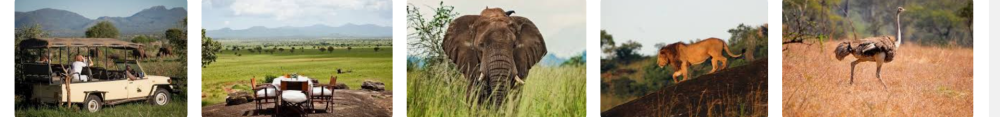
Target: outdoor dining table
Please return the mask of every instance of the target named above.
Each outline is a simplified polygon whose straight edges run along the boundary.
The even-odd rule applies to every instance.
[[[313,85],[308,77],[298,76],[293,78],[289,78],[282,76],[273,80],[273,84],[277,87],[280,92],[281,90],[279,101],[282,105],[287,104],[294,107],[300,107],[307,102],[309,102],[309,95],[305,94],[303,90],[309,90]],[[304,87],[298,86],[299,87],[293,86],[280,86],[283,85],[287,85],[292,82],[297,83],[305,84],[308,86]],[[300,109],[299,112],[305,112]],[[286,88],[288,89],[281,89]]]

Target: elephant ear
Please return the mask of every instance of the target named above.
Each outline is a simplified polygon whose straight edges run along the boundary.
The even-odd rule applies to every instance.
[[[526,79],[530,68],[541,60],[541,59],[547,52],[546,46],[543,38],[540,32],[537,28],[534,23],[527,18],[518,16],[514,16],[512,17],[516,35],[516,45],[514,51],[514,56],[515,62],[518,72],[518,76],[523,79]]]
[[[443,50],[452,63],[454,63],[460,72],[462,72],[465,78],[470,79],[479,77],[480,73],[479,69],[477,69],[480,63],[480,51],[475,48],[475,32],[473,26],[474,24],[480,16],[478,15],[465,15],[453,20],[450,24],[444,37],[442,45]]]

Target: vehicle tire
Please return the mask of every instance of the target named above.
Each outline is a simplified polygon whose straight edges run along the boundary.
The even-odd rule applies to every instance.
[[[168,93],[168,91],[164,89],[158,89],[149,97],[148,101],[149,103],[155,105],[160,106],[168,104],[170,101],[170,93]]]
[[[103,104],[103,102],[99,96],[95,95],[89,95],[85,100],[83,106],[82,104],[83,108],[84,109],[91,113],[96,112],[102,108]]]

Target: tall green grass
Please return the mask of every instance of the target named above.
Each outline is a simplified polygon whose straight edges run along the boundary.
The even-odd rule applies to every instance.
[[[436,65],[423,69],[408,72],[407,89],[408,116],[419,117],[464,116],[535,116],[576,117],[585,115],[585,68],[581,66],[577,67],[534,67],[529,74],[521,91],[519,100],[512,99],[515,95],[508,96],[506,103],[498,108],[488,108],[466,100],[466,87],[468,83],[457,71],[448,69],[443,65]]]

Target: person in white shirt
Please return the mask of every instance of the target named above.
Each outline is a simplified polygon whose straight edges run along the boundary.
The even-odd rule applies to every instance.
[[[85,82],[89,81],[89,80],[88,76],[83,74],[82,72],[84,67],[94,65],[87,59],[85,59],[85,57],[81,55],[78,55],[74,58],[76,59],[72,64],[72,72],[71,74],[73,78],[72,81],[77,82]]]

